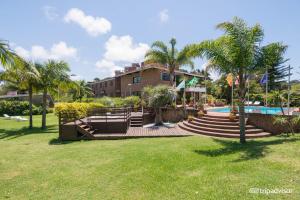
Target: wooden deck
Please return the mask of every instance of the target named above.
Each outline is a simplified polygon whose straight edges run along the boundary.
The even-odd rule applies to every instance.
[[[183,137],[187,136],[196,135],[195,134],[187,132],[187,131],[180,129],[177,125],[173,128],[169,128],[161,126],[159,127],[146,128],[140,127],[130,127],[127,132],[128,133],[110,133],[106,134],[104,133],[98,134],[94,134],[96,140],[97,139],[117,139],[136,138],[144,138],[163,137]]]

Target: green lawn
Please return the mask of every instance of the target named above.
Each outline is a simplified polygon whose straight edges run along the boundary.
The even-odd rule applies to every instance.
[[[0,199],[123,199],[259,199],[300,199],[300,136],[288,137],[274,137],[250,141],[245,145],[240,145],[237,140],[220,139],[198,136],[179,138],[163,138],[135,139],[108,141],[86,141],[59,143],[58,139],[57,118],[51,113],[48,117],[48,131],[41,131],[38,127],[29,132],[26,128],[28,122],[16,122],[0,119]],[[292,194],[250,194],[248,188],[293,189]],[[34,117],[36,127],[40,126],[41,117]]]

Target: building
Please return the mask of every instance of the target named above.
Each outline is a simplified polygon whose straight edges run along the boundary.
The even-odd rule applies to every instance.
[[[170,85],[170,75],[167,68],[161,65],[157,64],[147,64],[141,63],[141,65],[137,63],[133,63],[132,66],[126,67],[125,66],[124,71],[115,71],[115,77],[106,78],[99,81],[90,82],[91,87],[96,97],[108,96],[117,97],[124,97],[134,95],[140,95],[142,91],[145,86],[154,86],[162,84]],[[177,81],[183,78],[184,76],[186,80],[191,79],[194,77],[200,78],[201,81],[205,78],[202,75],[181,70],[176,70],[175,73]]]

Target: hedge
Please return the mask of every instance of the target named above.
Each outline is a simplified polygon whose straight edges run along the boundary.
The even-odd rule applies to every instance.
[[[11,115],[29,115],[29,102],[25,101],[7,101],[3,100],[5,101],[0,101],[0,115],[6,114]],[[32,105],[33,114],[35,115],[42,114],[42,108],[43,107],[39,106]]]
[[[106,107],[134,107],[136,108],[140,106],[140,102],[141,102],[140,98],[137,96],[129,96],[124,98],[116,97],[107,97],[95,98],[94,101],[95,102],[103,104]]]
[[[55,114],[58,116],[60,114],[67,118],[81,118],[86,117],[89,110],[95,108],[100,108],[104,107],[104,105],[100,103],[59,103],[55,105]]]

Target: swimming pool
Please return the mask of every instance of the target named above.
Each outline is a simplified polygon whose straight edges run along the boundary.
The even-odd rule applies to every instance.
[[[271,107],[255,106],[245,106],[245,112],[250,113],[259,111],[257,112],[259,112],[263,114],[276,114],[281,113],[281,108],[279,107]],[[228,113],[229,113],[231,108],[229,107],[221,107],[223,108],[218,108],[210,109],[209,111],[215,112]],[[285,108],[284,110],[286,110]]]

